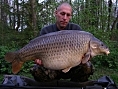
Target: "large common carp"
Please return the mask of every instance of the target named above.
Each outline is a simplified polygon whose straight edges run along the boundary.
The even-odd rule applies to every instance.
[[[15,74],[19,72],[24,62],[29,61],[27,60],[31,60],[40,59],[42,62],[44,67],[49,69],[56,70],[61,70],[66,73],[67,72],[73,67],[74,67],[80,64],[81,63],[85,63],[91,58],[97,55],[105,54],[109,54],[110,53],[108,47],[102,42],[91,34],[91,33],[83,31],[71,30],[63,30],[61,31],[49,33],[45,35],[40,36],[32,40],[25,46],[19,50],[14,52],[8,52],[5,56],[5,60],[12,63],[12,72]]]

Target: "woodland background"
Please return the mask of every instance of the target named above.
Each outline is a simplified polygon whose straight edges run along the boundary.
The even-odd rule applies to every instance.
[[[102,41],[108,46],[110,50],[110,54],[107,56],[98,56],[92,59],[92,62],[95,67],[95,75],[94,73],[92,77],[91,75],[91,79],[96,79],[103,75],[107,75],[111,77],[118,83],[118,74],[117,76],[118,70],[118,0],[0,0],[0,76],[1,80],[4,74],[12,74],[11,69],[11,64],[7,63],[4,59],[4,57],[5,53],[9,51],[13,51],[17,50],[21,48],[25,45],[32,39],[38,36],[39,33],[42,27],[43,27],[50,24],[55,23],[55,18],[53,13],[56,8],[60,3],[64,1],[68,2],[72,5],[73,9],[73,15],[71,21],[72,22],[80,25],[83,30],[90,32],[93,34]],[[26,62],[19,74],[21,74],[25,75],[30,74],[29,70],[34,65],[33,61],[29,62]]]

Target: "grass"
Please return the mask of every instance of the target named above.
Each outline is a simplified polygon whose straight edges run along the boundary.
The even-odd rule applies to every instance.
[[[95,80],[100,79],[98,78],[105,76],[109,76],[118,86],[118,71],[116,69],[112,69],[106,68],[100,67],[102,68],[96,68],[94,74],[90,76],[89,80]],[[28,74],[21,73],[18,75],[25,76],[31,78],[33,78],[31,74],[27,73]],[[0,84],[2,82],[4,77],[3,74],[0,74]]]
[[[105,76],[109,76],[118,86],[118,71],[115,69],[111,69],[103,67],[95,69],[95,71],[93,75],[89,77],[91,78],[88,79],[93,80],[95,80],[100,79],[98,78]]]

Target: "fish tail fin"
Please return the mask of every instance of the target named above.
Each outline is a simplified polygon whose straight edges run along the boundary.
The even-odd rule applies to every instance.
[[[20,70],[21,69],[24,62],[19,62],[21,61],[14,60],[12,63],[12,72],[15,74],[17,74]]]
[[[18,59],[17,54],[16,52],[8,52],[7,54],[6,52],[5,59],[6,61],[12,63],[12,72],[15,74],[17,74],[20,70],[24,62],[22,62]],[[16,60],[16,58],[17,58],[17,59]]]

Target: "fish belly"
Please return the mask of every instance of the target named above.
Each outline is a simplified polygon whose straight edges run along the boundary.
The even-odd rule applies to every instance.
[[[71,68],[76,66],[80,64],[83,56],[85,55],[83,54],[87,51],[87,47],[81,47],[84,49],[79,49],[75,47],[74,48],[72,47],[70,48],[66,47],[62,47],[57,49],[59,51],[55,51],[53,50],[47,53],[45,51],[46,55],[45,53],[44,56],[40,57],[42,58],[42,60],[44,67],[45,67],[49,69],[58,70],[68,68],[70,67]],[[83,44],[82,46],[84,46]]]

